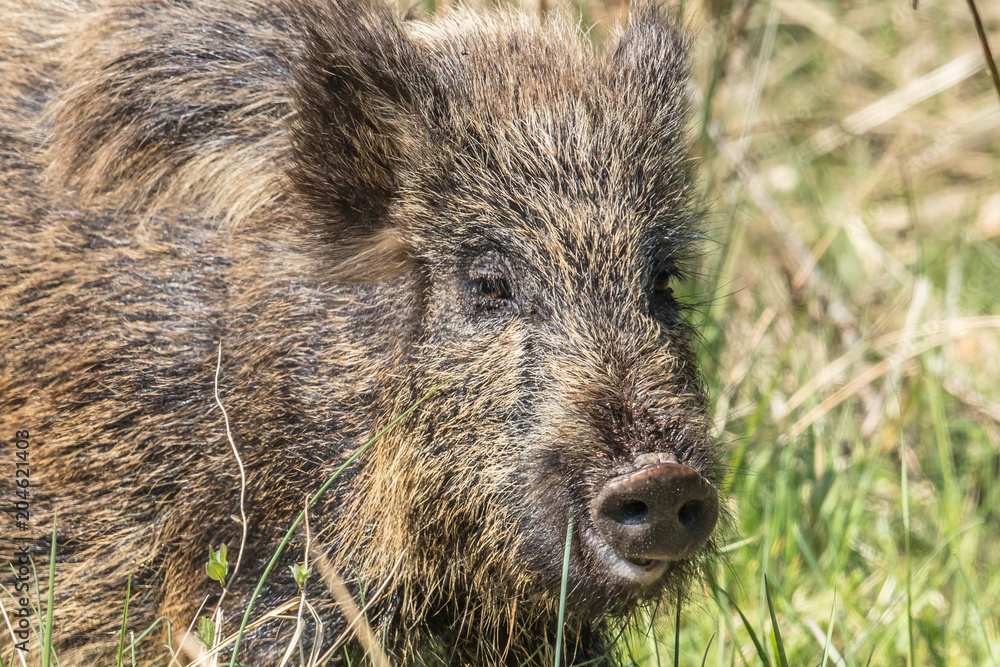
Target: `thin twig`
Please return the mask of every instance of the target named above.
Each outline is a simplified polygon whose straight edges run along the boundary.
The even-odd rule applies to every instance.
[[[244,465],[233,438],[227,412],[221,400],[219,392],[219,381],[221,370],[222,343],[221,339],[218,346],[217,363],[215,371],[213,388],[214,398],[223,415],[227,439],[236,459],[240,472],[240,511],[242,532],[240,546],[235,564],[227,585],[223,585],[223,589],[212,615],[218,617],[229,586],[231,586],[238,573],[247,538],[247,520],[245,510],[246,477]],[[196,623],[207,598],[206,598],[181,641],[182,646]],[[203,652],[197,659],[197,663],[209,656],[214,660],[215,652]],[[217,636],[221,631],[221,627],[216,626]],[[214,642],[218,644],[218,636]]]
[[[1000,74],[993,56],[983,24],[976,5],[975,0],[967,0],[977,32],[980,43],[982,47],[987,66],[991,74],[994,87],[1000,100]]]
[[[247,518],[245,512],[246,475],[242,460],[233,440],[228,416],[219,396],[219,378],[221,367],[222,344],[220,339],[218,350],[217,364],[214,382],[214,395],[216,403],[222,412],[224,420],[227,438],[236,459],[240,472],[240,511],[242,531],[241,541],[236,562],[227,586],[231,586],[238,573],[247,537]],[[222,600],[226,592],[225,586],[222,595],[216,608],[221,608]]]
[[[279,667],[285,667],[291,658],[303,632],[304,628],[303,613],[306,603],[306,596],[305,581],[303,581],[300,590],[300,602],[296,617],[296,625],[293,634]],[[311,544],[311,540],[310,525],[308,517],[308,508],[306,508],[303,522],[305,530],[305,541],[303,570],[308,573],[309,562],[308,557]],[[302,653],[300,649],[300,658]]]
[[[221,640],[222,636],[223,617],[221,607],[217,606],[215,610],[213,642],[213,645],[218,645]],[[218,667],[218,654],[216,653],[211,655],[211,660],[208,667]]]

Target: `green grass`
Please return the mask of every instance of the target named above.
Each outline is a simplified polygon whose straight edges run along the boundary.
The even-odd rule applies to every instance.
[[[915,13],[905,3],[780,1],[776,23],[769,2],[756,3],[743,15],[745,3],[686,3],[687,19],[698,31],[695,77],[702,93],[695,131],[706,190],[713,205],[711,236],[720,242],[704,261],[699,282],[688,287],[691,300],[714,299],[692,315],[704,334],[702,356],[732,472],[727,493],[735,524],[724,538],[726,561],[710,565],[707,573],[720,589],[697,591],[679,620],[667,614],[655,624],[653,637],[635,636],[627,644],[638,664],[700,664],[708,649],[706,665],[778,664],[782,652],[790,665],[1000,665],[1000,317],[1000,104],[985,69],[961,80],[954,76],[928,99],[909,98],[900,112],[854,136],[837,129],[858,110],[904,91],[909,82],[971,52],[982,59],[967,3],[923,3]],[[988,35],[1000,43],[1000,5],[978,3]]]

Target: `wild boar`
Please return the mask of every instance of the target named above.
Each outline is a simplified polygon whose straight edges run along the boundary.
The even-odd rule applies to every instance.
[[[563,654],[568,662],[616,659],[612,635],[644,602],[678,594],[713,548],[721,470],[695,354],[696,337],[672,291],[698,253],[699,215],[686,136],[687,39],[666,10],[651,3],[638,8],[600,54],[569,17],[455,9],[431,19],[403,18],[374,0],[5,0],[0,31],[0,423],[4,442],[28,433],[30,520],[20,533],[44,574],[54,511],[58,511],[54,646],[64,665],[108,664],[117,647],[127,576],[133,576],[127,626],[138,633],[164,616],[173,627],[138,644],[140,665],[166,665],[207,596],[209,610],[221,591],[204,573],[209,547],[226,543],[232,564],[242,537],[240,470],[213,392],[220,343],[219,392],[245,472],[246,549],[223,606],[226,632],[235,630],[266,564],[309,496],[368,439],[428,393],[428,399],[356,460],[309,512],[309,554],[345,581],[390,659],[400,664],[552,664],[568,522],[573,520]],[[277,620],[245,635],[237,658],[248,665],[278,665],[296,624]],[[255,609],[274,609],[299,594],[287,567],[305,558],[306,534],[301,527],[264,587]],[[341,609],[315,574],[308,585],[328,649],[346,627]],[[16,492],[5,461],[3,498]],[[362,657],[355,643],[333,655]]]

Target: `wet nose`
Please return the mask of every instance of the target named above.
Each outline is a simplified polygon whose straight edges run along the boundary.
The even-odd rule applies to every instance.
[[[706,542],[717,522],[719,510],[718,493],[714,486],[697,472],[687,466],[669,462],[648,466],[608,481],[591,505],[592,518],[596,529],[609,546],[626,558],[633,560],[678,560],[691,556]]]

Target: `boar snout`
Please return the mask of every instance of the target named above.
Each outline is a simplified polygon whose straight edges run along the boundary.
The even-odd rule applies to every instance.
[[[674,462],[659,462],[613,478],[606,483],[591,504],[592,520],[599,535],[616,554],[642,569],[650,571],[660,570],[669,562],[690,557],[705,544],[715,527],[719,514],[719,501],[717,489],[695,470]]]

